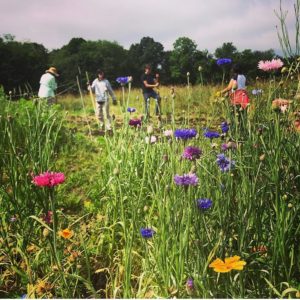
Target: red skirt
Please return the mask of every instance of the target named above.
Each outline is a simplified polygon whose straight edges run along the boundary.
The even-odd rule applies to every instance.
[[[247,107],[247,106],[250,102],[250,100],[246,91],[244,90],[236,90],[230,94],[231,105],[241,105],[241,106],[243,109]]]

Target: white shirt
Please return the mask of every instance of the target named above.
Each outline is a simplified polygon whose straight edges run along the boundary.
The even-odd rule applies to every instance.
[[[40,86],[38,94],[38,97],[43,98],[54,97],[55,95],[54,91],[57,89],[57,84],[55,78],[55,76],[49,73],[46,73],[42,75],[40,81]]]
[[[237,81],[237,90],[244,89],[246,89],[246,77],[243,75],[238,75],[237,78],[236,83]]]
[[[95,92],[97,102],[104,102],[108,101],[108,93],[112,98],[114,101],[116,98],[111,86],[108,80],[107,79],[99,80],[97,77],[93,82],[91,88],[93,92]]]

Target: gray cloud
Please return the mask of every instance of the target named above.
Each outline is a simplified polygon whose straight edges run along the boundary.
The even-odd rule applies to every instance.
[[[245,49],[266,50],[271,48],[280,49],[275,26],[280,24],[273,10],[279,10],[279,0],[211,0],[207,1],[201,0],[155,0],[149,1],[137,0],[117,1],[97,0],[74,1],[68,0],[0,0],[0,6],[1,34],[8,33],[15,35],[17,40],[29,40],[40,43],[49,49],[58,48],[68,43],[71,38],[80,37],[91,40],[106,39],[112,41],[116,41],[127,49],[133,43],[139,42],[142,37],[149,36],[162,43],[167,51],[172,49],[172,45],[178,37],[186,36],[194,40],[197,44],[199,49],[207,49],[212,52],[224,42],[231,42],[241,50]],[[295,32],[293,16],[293,0],[282,0],[284,9],[289,11],[287,22],[292,37],[295,36]]]

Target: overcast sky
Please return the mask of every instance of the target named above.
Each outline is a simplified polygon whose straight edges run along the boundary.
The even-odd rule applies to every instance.
[[[271,48],[278,52],[280,47],[275,26],[280,24],[274,10],[279,11],[280,0],[142,0],[14,0],[0,0],[0,35],[9,33],[15,36],[17,41],[24,41],[28,40],[43,44],[48,50],[59,48],[68,43],[72,37],[81,37],[88,40],[103,40],[116,41],[127,49],[131,44],[139,42],[142,37],[148,36],[161,43],[165,50],[171,50],[173,44],[177,38],[185,36],[191,38],[198,46],[199,50],[207,49],[212,53],[225,42],[233,42],[240,52],[245,49],[262,50],[267,50]],[[288,10],[287,24],[290,30],[291,37],[295,37],[295,20],[293,8],[294,0],[282,0],[284,10]]]

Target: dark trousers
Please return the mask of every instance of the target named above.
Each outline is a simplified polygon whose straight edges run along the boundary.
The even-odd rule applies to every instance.
[[[145,103],[145,112],[146,116],[149,116],[150,114],[150,98],[154,98],[156,103],[155,106],[155,113],[156,115],[160,115],[161,113],[161,107],[160,103],[161,101],[161,97],[153,90],[154,91],[143,93],[143,95]]]

